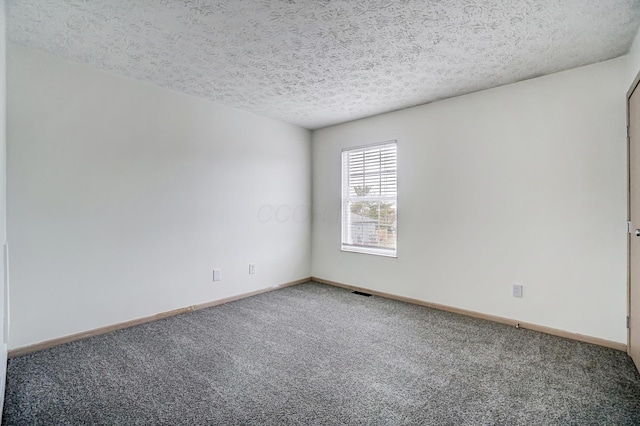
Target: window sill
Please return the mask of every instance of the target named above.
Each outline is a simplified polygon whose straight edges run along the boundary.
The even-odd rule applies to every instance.
[[[397,258],[397,250],[393,250],[376,248],[367,247],[351,246],[347,246],[343,245],[340,251],[347,252],[375,255],[380,256],[393,258]]]

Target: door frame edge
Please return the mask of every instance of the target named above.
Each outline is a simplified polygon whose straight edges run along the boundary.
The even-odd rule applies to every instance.
[[[630,136],[629,132],[630,122],[630,98],[640,84],[640,71],[639,71],[633,81],[626,94],[625,100],[626,112],[626,126],[627,174],[627,224],[631,219],[631,180],[630,171],[631,167],[630,152]],[[631,307],[631,263],[630,259],[631,253],[631,236],[630,232],[627,232],[627,299],[627,318],[629,318]],[[630,329],[627,325],[627,353],[630,354]]]

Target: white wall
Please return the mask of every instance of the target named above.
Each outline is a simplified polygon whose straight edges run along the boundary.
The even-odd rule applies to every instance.
[[[583,334],[626,343],[626,179],[625,104],[627,57],[468,95],[315,131],[312,138],[314,220],[312,236],[312,275],[316,277]],[[340,153],[342,148],[394,139],[398,140],[399,184],[398,259],[340,252]],[[524,298],[517,299],[511,296],[511,284],[524,283]]]
[[[640,71],[640,27],[628,54],[629,64],[629,70],[628,85],[630,86],[637,75]]]
[[[5,331],[8,324],[8,310],[5,308],[7,287],[8,284],[5,273],[6,269],[4,252],[7,240],[6,225],[6,6],[4,0],[0,0],[0,248],[0,254],[2,258],[0,261],[0,281],[2,287],[0,290],[0,343],[0,411],[1,413],[4,401],[7,355],[7,339],[8,335]]]
[[[8,54],[8,232],[11,243],[11,349],[57,337],[293,281],[310,275],[310,222],[305,213],[310,203],[310,132],[297,127],[113,75],[9,43]],[[222,268],[222,282],[212,283],[212,268]],[[256,275],[248,275],[248,263],[256,263]]]

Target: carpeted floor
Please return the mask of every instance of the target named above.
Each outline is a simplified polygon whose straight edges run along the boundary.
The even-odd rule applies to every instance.
[[[7,425],[143,425],[276,425],[299,424],[349,425],[359,424],[392,425],[557,425],[640,425],[640,375],[623,352],[376,297],[363,297],[338,288],[309,283],[91,338],[10,360],[3,423]]]

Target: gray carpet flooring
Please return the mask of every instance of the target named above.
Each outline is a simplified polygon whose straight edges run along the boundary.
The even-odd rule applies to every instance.
[[[10,360],[3,423],[7,425],[279,425],[310,424],[337,425],[565,425],[640,425],[640,377],[626,353],[382,298],[360,296],[343,289],[308,283],[68,344]]]

